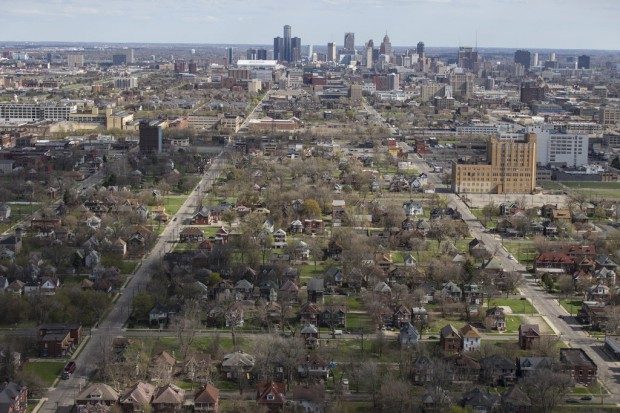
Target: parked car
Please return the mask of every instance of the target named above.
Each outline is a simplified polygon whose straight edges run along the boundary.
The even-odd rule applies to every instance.
[[[61,377],[64,381],[65,380],[69,379],[74,372],[76,368],[76,363],[73,361],[69,361],[71,362],[68,362],[63,371]]]

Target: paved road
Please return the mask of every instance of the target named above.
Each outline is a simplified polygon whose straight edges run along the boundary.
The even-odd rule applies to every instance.
[[[143,259],[141,265],[121,292],[119,297],[98,327],[92,329],[90,338],[76,358],[77,369],[70,380],[61,380],[56,387],[50,390],[47,395],[47,400],[40,411],[46,413],[54,412],[58,410],[65,411],[73,405],[75,397],[87,380],[95,371],[102,352],[109,350],[112,339],[123,334],[122,328],[130,313],[132,300],[135,293],[145,289],[151,277],[150,268],[158,263],[164,253],[170,249],[170,241],[175,238],[184,219],[190,217],[195,211],[199,194],[209,188],[225,167],[225,159],[220,156],[213,161],[211,166],[163,231],[152,250]]]
[[[607,354],[602,341],[588,335],[579,324],[559,303],[555,297],[546,293],[531,277],[527,277],[520,289],[521,294],[530,299],[533,305],[559,337],[571,347],[583,349],[598,366],[598,377],[604,384],[611,394],[605,400],[620,404],[620,363]],[[455,194],[447,194],[449,206],[458,209],[468,226],[472,237],[482,240],[490,250],[496,252],[496,257],[501,261],[504,269],[517,271],[525,273],[527,268],[513,259],[504,248],[498,235],[488,233],[483,225],[471,212],[468,206]],[[413,162],[418,171],[427,173],[430,181],[438,187],[441,183],[440,175],[432,172],[427,162],[416,154],[413,158]],[[375,109],[365,104],[367,110],[375,116],[382,117]]]

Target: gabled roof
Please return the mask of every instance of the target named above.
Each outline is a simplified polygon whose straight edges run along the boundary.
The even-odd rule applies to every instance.
[[[214,403],[218,402],[219,398],[219,391],[216,387],[211,384],[207,384],[200,388],[197,392],[194,397],[194,403]]]
[[[453,336],[460,337],[460,333],[455,327],[450,324],[449,324],[445,326],[440,330],[440,336],[442,337],[446,337]]]
[[[152,404],[183,404],[185,395],[185,391],[177,386],[173,384],[168,384],[156,389],[153,397]]]
[[[154,356],[153,363],[161,364],[165,364],[170,366],[174,366],[176,363],[176,359],[166,351],[162,351],[162,352],[155,357]]]
[[[481,338],[480,334],[476,328],[470,324],[467,324],[464,326],[459,330],[462,337],[467,338]]]
[[[93,383],[80,392],[76,397],[76,401],[103,401],[116,402],[119,396],[118,392],[110,386],[104,383]]]
[[[519,328],[519,333],[522,335],[532,335],[539,336],[540,334],[539,324],[521,324]]]
[[[224,356],[222,363],[222,366],[227,367],[236,367],[238,366],[253,367],[255,363],[255,359],[252,355],[245,353],[241,351],[235,351],[237,352],[230,353]]]
[[[258,386],[257,397],[257,402],[263,404],[284,404],[286,400],[285,397],[285,383],[276,383],[272,381]]]
[[[149,383],[139,382],[128,389],[121,395],[119,400],[121,404],[130,404],[145,405],[149,404],[153,395],[155,390],[155,386]]]
[[[512,407],[520,406],[521,407],[531,407],[531,401],[529,397],[521,390],[519,386],[515,385],[507,390],[502,396],[502,403],[510,405]]]

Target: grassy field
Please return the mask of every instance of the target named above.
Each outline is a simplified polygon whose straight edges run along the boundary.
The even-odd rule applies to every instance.
[[[164,197],[164,204],[167,214],[172,215],[176,214],[176,213],[180,208],[187,198],[187,195],[169,195]]]
[[[7,220],[0,222],[0,232],[4,232],[20,221],[26,216],[37,210],[39,206],[37,202],[30,204],[21,204],[9,203],[11,210],[11,215]]]
[[[31,373],[35,375],[41,379],[47,386],[51,386],[54,381],[60,374],[65,366],[65,362],[49,361],[35,361],[26,363],[24,367],[24,371]]]
[[[620,199],[620,182],[562,182],[562,184],[572,189],[573,191],[591,198],[595,198]]]
[[[559,301],[562,307],[568,312],[573,315],[577,314],[577,313],[581,307],[582,304],[582,300],[561,299]]]
[[[536,249],[532,240],[504,240],[503,244],[508,251],[521,263],[532,263],[538,254]]]
[[[300,266],[299,269],[299,275],[300,281],[302,285],[306,285],[309,280],[314,277],[322,277],[322,275],[325,271],[327,269],[324,262],[318,261],[316,267],[313,261],[308,264]]]
[[[511,308],[513,314],[528,314],[526,315],[538,314],[537,312],[530,302],[524,299],[516,298],[510,298],[499,297],[495,298],[490,298],[488,304],[489,307],[498,306],[506,306]]]
[[[522,318],[518,315],[509,315],[507,316],[506,317],[506,333],[514,333],[518,332],[519,327],[522,323]]]

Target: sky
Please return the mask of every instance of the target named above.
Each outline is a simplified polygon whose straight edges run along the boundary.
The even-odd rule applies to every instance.
[[[583,49],[620,50],[620,0],[97,0],[0,0],[0,41],[56,41],[156,43],[259,44],[272,44],[274,36],[281,35],[283,24],[290,24],[294,35],[302,38],[302,44],[324,45],[331,40],[342,45],[345,31],[355,32],[356,47],[372,38],[377,45],[387,32],[394,46],[411,46],[422,40],[429,47],[474,46],[477,34],[479,47]]]

